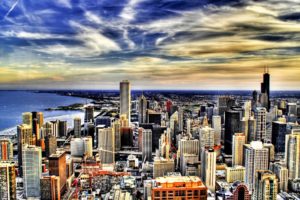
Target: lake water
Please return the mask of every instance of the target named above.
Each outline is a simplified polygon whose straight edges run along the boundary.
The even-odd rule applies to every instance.
[[[63,96],[52,93],[37,93],[29,91],[0,91],[0,131],[10,128],[14,127],[22,122],[22,113],[25,112],[39,111],[43,112],[46,119],[63,119],[77,115],[83,117],[83,111],[45,111],[46,108],[54,108],[60,106],[65,106],[70,105],[76,103],[80,103],[84,104],[88,101],[89,102],[91,101],[84,98],[73,97],[69,96]]]

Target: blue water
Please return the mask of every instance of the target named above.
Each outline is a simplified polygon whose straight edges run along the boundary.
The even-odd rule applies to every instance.
[[[72,97],[68,96],[63,96],[52,93],[38,93],[27,91],[0,91],[0,131],[5,129],[10,128],[19,124],[22,122],[22,112],[42,111],[45,118],[50,117],[65,115],[81,112],[82,111],[46,111],[43,109],[50,108],[54,108],[58,106],[64,106],[76,103],[86,103],[87,100],[83,98]]]

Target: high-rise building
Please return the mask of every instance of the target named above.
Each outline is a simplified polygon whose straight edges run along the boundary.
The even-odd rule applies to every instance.
[[[44,137],[48,135],[53,135],[53,124],[50,122],[46,122],[43,126],[43,135],[42,133],[43,137]]]
[[[87,137],[82,138],[84,146],[85,155],[88,157],[92,157],[93,155],[93,147],[92,138],[91,136],[87,136]]]
[[[249,190],[248,189],[247,185],[243,184],[245,183],[238,181],[234,183],[233,183],[230,189],[232,193],[232,196],[225,199],[228,200],[251,200],[251,194]]]
[[[270,167],[271,169],[278,179],[278,187],[279,191],[283,191],[287,192],[288,190],[288,181],[289,183],[288,176],[288,170],[286,166],[282,163],[275,163]]]
[[[113,127],[115,135],[115,150],[117,151],[121,149],[121,127],[120,122],[121,121],[117,120],[113,123]]]
[[[126,115],[126,119],[127,118],[130,124],[131,120],[131,89],[130,82],[127,80],[122,80],[124,81],[120,82],[120,116],[122,115]]]
[[[62,193],[65,191],[66,187],[66,155],[65,151],[60,151],[62,152],[57,151],[56,154],[52,154],[49,158],[49,174],[50,176],[54,175],[59,177],[60,184],[59,182],[60,188],[60,192]]]
[[[57,176],[45,176],[40,179],[41,190],[41,199],[46,200],[59,200],[61,199],[60,188],[60,178]]]
[[[0,161],[4,161],[13,160],[13,144],[10,139],[4,138],[0,139]]]
[[[247,121],[251,116],[252,110],[251,105],[251,101],[245,101],[243,107],[244,112],[243,116]]]
[[[180,107],[178,109],[178,128],[179,132],[182,132],[183,130],[184,121],[183,120],[184,116],[183,109],[184,108]]]
[[[56,153],[57,145],[57,141],[55,136],[53,135],[48,135],[46,136],[45,137],[45,156],[48,157],[52,154],[55,154]]]
[[[167,175],[167,173],[176,171],[175,170],[175,166],[174,159],[165,158],[161,157],[156,157],[154,158],[153,167],[153,177],[155,178],[159,177],[163,177],[163,176]]]
[[[237,165],[233,167],[225,167],[225,173],[226,171],[225,179],[226,177],[226,182],[231,183],[238,181],[243,182],[245,177],[245,167],[238,165]]]
[[[269,138],[267,138],[266,123],[266,108],[262,107],[257,107],[254,112],[256,121],[256,136],[255,140],[261,141],[265,141]]]
[[[241,128],[240,125],[241,115],[243,110],[242,109],[242,108],[235,107],[231,109],[230,109],[225,112],[225,126],[224,147],[224,151],[226,154],[231,155],[232,153],[232,139],[234,134],[240,132]]]
[[[300,129],[297,129],[293,130],[293,128],[291,134],[286,135],[285,146],[285,163],[288,169],[289,175],[289,179],[296,179],[300,178],[300,133]]]
[[[212,116],[212,127],[214,130],[215,135],[214,136],[215,145],[220,145],[221,143],[221,133],[222,129],[221,122],[221,116],[217,115],[213,115],[215,116]]]
[[[268,170],[257,170],[255,174],[255,185],[254,196],[253,194],[254,199],[265,200],[275,200],[277,199],[278,187],[278,181],[275,174]]]
[[[139,123],[146,123],[146,119],[147,115],[146,117],[147,105],[147,100],[145,96],[143,95],[142,94],[139,98],[138,103],[139,101],[138,105],[139,113]]]
[[[245,144],[244,147],[244,157],[245,155],[244,162],[246,170],[245,181],[250,191],[254,190],[255,184],[255,172],[258,170],[266,170],[268,169],[269,161],[269,149],[264,147],[262,142],[260,141],[253,141],[249,144]]]
[[[232,164],[233,166],[238,165],[243,165],[243,149],[245,142],[245,135],[242,133],[236,133],[233,137],[233,144],[232,149],[233,147],[232,154]]]
[[[100,129],[98,133],[98,138],[99,143],[98,144],[101,163],[108,164],[114,163],[115,161],[115,140],[114,129],[112,128],[103,128],[105,129]]]
[[[15,200],[17,199],[16,194],[16,179],[15,164],[11,162],[8,162],[0,161],[0,199],[3,200]]]
[[[61,137],[67,136],[67,129],[68,131],[67,125],[67,121],[59,121],[58,130],[59,128],[59,134],[58,132],[60,138]]]
[[[247,143],[249,143],[252,141],[255,141],[256,135],[256,119],[255,121],[254,117],[250,117],[250,119],[248,121],[248,133],[247,138],[248,136]]]
[[[201,172],[201,176],[203,181],[207,187],[210,191],[215,192],[216,173],[216,152],[211,148],[208,149],[202,150],[201,161],[201,168],[202,168]]]
[[[228,96],[220,96],[218,99],[218,105],[217,103],[218,109],[218,115],[220,115],[222,117],[224,115],[225,111],[229,109],[230,107],[235,105],[235,101],[232,97]]]
[[[30,112],[24,112],[26,113],[22,113],[22,123],[25,124],[30,125],[28,126],[32,127],[32,113]]]
[[[145,129],[143,130],[142,139],[142,158],[143,162],[148,161],[152,161],[152,133],[151,129]]]
[[[120,131],[121,133],[121,144],[122,148],[124,146],[133,146],[133,129],[130,127],[122,127]]]
[[[85,113],[84,122],[94,122],[94,107],[91,105],[89,105],[85,107]]]
[[[84,155],[85,151],[84,147],[84,143],[82,139],[83,138],[72,138],[70,143],[71,155],[72,156],[77,156],[75,157],[79,156],[80,157]]]
[[[215,142],[214,135],[215,137],[214,129],[207,126],[200,128],[199,141],[200,139],[200,150],[201,152],[202,148],[214,147]]]
[[[275,152],[278,153],[284,153],[285,151],[285,137],[287,132],[286,123],[284,122],[277,121],[273,121],[272,124],[272,144],[273,144],[275,148]]]
[[[261,84],[261,90],[262,96],[266,96],[262,99],[264,99],[264,101],[261,101],[261,102],[268,112],[270,109],[270,76],[268,67],[265,68],[265,73],[263,75],[263,82]]]
[[[80,117],[76,117],[75,119],[74,117],[74,136],[77,137],[81,137],[81,118]]]
[[[23,171],[23,176],[24,196],[27,198],[39,198],[40,196],[40,182],[42,167],[42,156],[41,149],[42,148],[31,145],[27,145],[27,144],[23,146],[22,153],[22,157],[23,163],[22,167]]]
[[[198,176],[188,176],[172,175],[170,176],[159,177],[154,180],[154,184],[152,186],[152,200],[175,199],[191,199],[206,200],[207,198],[207,189]]]
[[[18,170],[21,177],[23,172],[22,167],[22,153],[23,145],[28,144],[30,144],[31,139],[32,135],[32,128],[31,126],[26,124],[22,124],[22,125],[17,126],[17,130],[18,144],[18,153],[19,151],[18,158]]]

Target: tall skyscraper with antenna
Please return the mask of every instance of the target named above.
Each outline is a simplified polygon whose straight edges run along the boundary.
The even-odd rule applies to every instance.
[[[270,80],[269,67],[265,66],[264,71],[263,78],[263,82],[261,84],[261,102],[264,107],[266,107],[267,111],[269,111],[270,107]]]

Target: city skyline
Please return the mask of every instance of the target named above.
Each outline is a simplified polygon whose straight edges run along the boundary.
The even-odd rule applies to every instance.
[[[216,1],[193,1],[183,2],[178,0],[155,2],[151,0],[142,0],[87,2],[79,0],[73,1],[67,0],[35,2],[31,0],[25,2],[21,0],[14,1],[4,1],[0,3],[0,39],[1,43],[0,52],[0,89],[118,89],[118,83],[122,80],[131,80],[134,90],[161,89],[208,90],[260,90],[261,74],[264,70],[264,66],[269,66],[271,77],[271,90],[298,90],[299,80],[298,75],[300,71],[299,62],[300,15],[296,11],[300,9],[300,5],[294,0],[285,1],[273,0],[262,2],[247,0],[236,1],[230,0]]]

